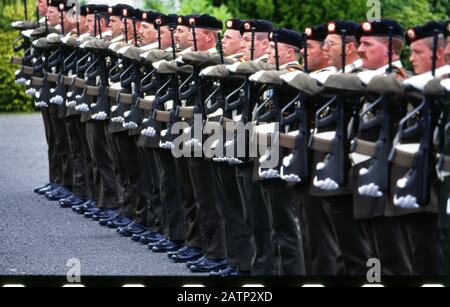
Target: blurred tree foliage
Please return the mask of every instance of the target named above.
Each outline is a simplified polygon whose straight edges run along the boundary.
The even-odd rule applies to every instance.
[[[262,18],[274,21],[277,26],[292,28],[297,30],[301,30],[308,26],[320,24],[329,21],[334,20],[349,19],[359,21],[364,21],[369,11],[376,2],[381,4],[381,18],[391,18],[396,20],[406,27],[419,24],[429,20],[443,20],[449,18],[450,10],[450,0],[380,0],[376,1],[362,0],[304,0],[300,1],[296,0],[210,0],[216,5],[221,5],[226,4],[233,15],[245,18]]]

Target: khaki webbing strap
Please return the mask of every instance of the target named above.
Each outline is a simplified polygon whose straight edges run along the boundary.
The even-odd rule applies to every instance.
[[[193,118],[194,116],[194,107],[180,107],[178,110],[178,117],[183,118]]]
[[[100,95],[100,88],[96,86],[86,86],[86,95],[94,97],[96,97]]]
[[[324,153],[328,153],[332,151],[332,141],[330,140],[326,140],[314,136],[313,139],[313,141],[311,147],[314,151],[316,151]]]
[[[146,110],[152,110],[153,106],[151,105],[153,105],[152,101],[149,101],[142,98],[139,99],[139,103],[138,107],[141,109]]]
[[[43,78],[33,77],[32,78],[31,85],[38,87],[42,87],[44,83],[44,79]]]
[[[443,167],[443,171],[450,173],[450,156],[445,156],[444,159]]]
[[[128,94],[120,93],[119,98],[119,102],[121,103],[128,104],[132,104],[133,102],[133,96],[132,94]]]
[[[58,74],[48,73],[47,76],[48,81],[50,82],[57,83],[59,80],[59,76]]]
[[[280,133],[280,138],[279,142],[281,147],[287,149],[291,149],[291,150],[295,149],[296,145],[296,136],[282,133]]]
[[[170,112],[168,111],[156,111],[155,120],[159,122],[168,123],[170,122]]]
[[[22,69],[23,74],[29,76],[33,76],[34,74],[34,72],[33,67],[29,66],[23,66]]]
[[[376,150],[376,143],[366,141],[359,139],[355,139],[355,147],[354,152],[360,154],[368,156],[375,156]]]
[[[410,169],[414,164],[415,159],[416,157],[416,153],[411,153],[395,149],[395,157],[393,161],[393,164],[406,168]]]
[[[120,93],[120,89],[109,88],[108,91],[107,96],[110,98],[115,98],[113,99],[117,98],[118,94]]]
[[[73,77],[64,76],[63,81],[64,85],[69,86],[73,85],[75,78]]]
[[[10,60],[10,63],[14,65],[22,65],[23,59],[22,57],[14,56],[12,56]]]
[[[74,84],[76,85],[74,86],[81,89],[85,89],[84,88],[86,84],[86,80],[80,78],[76,78]]]

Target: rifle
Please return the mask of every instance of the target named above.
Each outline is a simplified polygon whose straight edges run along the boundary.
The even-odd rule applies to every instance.
[[[347,183],[348,179],[349,160],[348,155],[348,138],[347,129],[348,119],[345,110],[345,104],[346,98],[336,94],[332,99],[316,112],[315,121],[316,119],[316,129],[335,127],[335,134],[334,138],[331,142],[331,150],[328,154],[324,162],[317,165],[316,176],[314,179],[314,185],[319,188],[329,190],[335,190]],[[346,60],[346,30],[342,30],[341,34],[342,44],[342,70],[345,74]],[[313,149],[317,149],[316,145],[318,142],[317,136],[313,135],[311,139],[310,145]],[[330,114],[326,116],[321,116],[328,110],[330,110]],[[325,188],[324,183],[328,184]]]
[[[280,171],[280,175],[281,179],[290,182],[298,183],[308,179],[310,175],[310,171],[309,167],[310,163],[310,154],[308,146],[309,140],[311,136],[311,132],[308,114],[308,97],[301,91],[299,91],[298,95],[281,110],[280,127],[281,131],[283,131],[292,125],[293,126],[298,125],[298,134],[294,136],[282,133],[280,133],[280,146],[284,148],[293,150],[291,154],[284,159]],[[303,47],[304,51],[303,55],[304,71],[308,74],[308,57],[307,34],[303,33]],[[284,116],[292,106],[295,106],[293,113],[286,116]]]
[[[369,154],[372,158],[370,167],[361,169],[357,179],[357,183],[359,194],[370,197],[379,198],[388,193],[390,188],[390,168],[389,157],[392,147],[392,132],[393,128],[392,109],[392,97],[388,97],[386,94],[382,94],[363,111],[359,115],[360,123],[358,135],[352,146],[352,151],[361,154]],[[389,66],[386,74],[393,73],[393,28],[389,27]],[[375,143],[371,143],[363,140],[363,135],[374,131],[378,131],[378,137]],[[370,114],[373,114],[372,119],[364,120]]]
[[[397,138],[400,143],[407,141],[408,139],[415,138],[419,138],[419,148],[413,159],[412,166],[405,166],[410,169],[403,178],[397,182],[394,197],[394,205],[402,207],[415,208],[426,206],[430,200],[431,182],[434,178],[433,173],[434,168],[433,163],[434,158],[433,151],[433,135],[438,123],[437,113],[439,106],[434,97],[425,96],[419,106],[401,120]],[[433,54],[432,75],[435,76],[437,59],[438,39],[439,32],[436,29],[433,39]],[[396,164],[402,165],[401,156],[394,147],[390,159]],[[408,124],[415,118],[415,122],[412,126]]]

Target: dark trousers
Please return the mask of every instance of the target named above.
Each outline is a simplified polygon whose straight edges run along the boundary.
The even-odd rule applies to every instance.
[[[198,211],[200,223],[199,223],[202,240],[202,246],[205,257],[212,260],[226,259],[225,227],[222,213],[221,213],[217,188],[215,182],[215,177],[214,170],[211,164],[212,162],[207,161],[202,158],[187,158],[193,186],[194,195],[198,206]]]
[[[299,204],[299,219],[303,233],[306,271],[308,275],[317,276],[335,276],[343,273],[344,265],[341,251],[340,251],[336,233],[330,214],[327,209],[323,206],[320,198],[308,194],[308,188],[297,188]]]
[[[431,213],[416,213],[400,217],[401,221],[405,227],[408,241],[411,249],[413,275],[418,276],[441,276],[445,274],[445,268],[444,253],[440,242],[438,224],[438,215]]]
[[[345,275],[366,275],[368,270],[367,266],[367,262],[370,258],[370,248],[366,238],[365,238],[361,223],[359,221],[355,221],[353,213],[353,196],[350,194],[341,195],[322,197],[322,204],[329,210],[336,232],[340,249],[343,255],[345,271]]]
[[[80,121],[80,115],[74,115],[67,117],[65,121],[66,129],[69,140],[71,154],[73,161],[73,180],[72,193],[78,197],[85,199],[92,198],[92,170],[88,168],[93,166],[88,164],[90,159],[89,150],[87,143],[84,125]]]
[[[54,168],[55,182],[71,190],[73,181],[72,166],[72,161],[68,138],[67,132],[66,131],[64,119],[58,117],[59,112],[58,107],[59,106],[51,105],[48,107],[49,111],[49,116],[51,124],[51,129],[53,130],[53,134],[55,141],[55,148],[56,152],[54,155],[55,158],[53,164]]]
[[[402,224],[399,218],[393,218],[381,216],[371,219],[361,221],[367,239],[371,247],[371,257],[376,258],[380,260],[382,275],[389,276],[408,276],[412,274],[412,270],[411,255],[409,245],[407,238],[406,228]]]
[[[193,185],[188,164],[187,159],[183,157],[175,159],[177,174],[181,183],[181,187],[182,203],[185,210],[185,215],[186,219],[185,223],[186,229],[186,245],[191,247],[202,248],[202,239],[200,231],[198,207],[195,198]]]
[[[160,187],[160,169],[158,165],[154,151],[154,149],[145,147],[138,147],[138,159],[140,172],[138,188],[139,196],[139,200],[135,212],[135,222],[142,225],[149,227],[153,232],[164,233],[163,224],[163,207],[161,202]]]
[[[236,177],[236,172],[235,168],[223,163],[214,163],[217,174],[217,185],[219,188],[220,197],[223,205],[222,210],[225,222],[227,253],[228,262],[231,267],[241,271],[251,271],[251,264],[254,252],[250,240],[250,230],[246,221],[246,215],[244,211],[244,205],[241,199],[238,185]]]
[[[255,251],[252,263],[252,275],[259,276],[268,276],[273,274],[274,252],[274,245],[272,235],[272,223],[271,218],[263,200],[262,193],[257,183],[253,182],[253,165],[248,164],[236,167],[236,175],[242,202],[244,203],[250,225],[251,235]]]
[[[118,160],[115,161],[116,167],[115,171],[120,173],[120,175],[115,177],[120,180],[122,196],[120,200],[119,214],[133,220],[136,207],[139,201],[138,182],[139,182],[140,170],[139,166],[137,145],[135,136],[130,136],[128,131],[121,131],[111,135],[112,145],[112,151],[118,155]]]
[[[54,132],[54,128],[52,126],[52,122],[50,118],[50,113],[48,108],[43,108],[41,109],[44,126],[45,136],[48,147],[48,153],[49,175],[49,182],[56,183],[60,184],[61,182],[60,174],[58,174],[58,166],[57,161],[58,161],[56,153],[57,153],[56,148],[56,141]]]
[[[118,191],[119,187],[114,170],[114,163],[107,139],[106,133],[107,121],[91,121],[86,123],[86,135],[89,147],[91,157],[94,167],[94,181],[97,204],[97,207],[103,209],[118,209]]]
[[[177,170],[174,158],[169,150],[158,149],[160,150],[156,150],[158,162],[161,171],[160,176],[161,183],[160,181],[161,198],[162,204],[166,207],[169,236],[170,240],[174,241],[183,242],[186,240],[186,213],[183,204],[181,187],[182,183],[177,175]]]
[[[277,275],[305,275],[305,265],[300,227],[299,221],[297,216],[293,192],[286,187],[286,183],[280,179],[261,181],[260,186],[263,193],[263,197],[268,210],[271,212],[273,223],[273,228],[277,242],[275,246],[275,250],[279,257],[279,261],[275,266]]]

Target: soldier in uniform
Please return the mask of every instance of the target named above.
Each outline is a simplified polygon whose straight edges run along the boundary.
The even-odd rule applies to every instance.
[[[250,234],[244,212],[244,205],[240,196],[239,188],[236,177],[236,168],[225,162],[214,163],[217,175],[217,184],[222,200],[223,207],[221,208],[225,221],[228,267],[224,270],[209,274],[212,276],[226,276],[249,275],[251,271],[251,261],[253,257],[253,251],[250,239]],[[237,19],[231,19],[226,22],[226,29],[222,40],[223,54],[227,60],[237,61],[243,56],[242,36],[240,30],[244,21]],[[239,81],[230,80],[224,80],[221,84],[223,90],[222,95],[226,96],[233,92],[239,85]],[[233,118],[231,113],[224,111],[224,107],[219,111],[227,118]],[[216,65],[214,68],[219,69]]]
[[[59,106],[48,102],[48,109],[50,117],[50,123],[55,142],[55,148],[56,152],[54,158],[55,173],[58,178],[57,181],[60,184],[54,189],[45,193],[45,196],[50,200],[57,201],[71,196],[71,191],[73,182],[72,165],[72,160],[70,151],[68,135],[65,128],[64,113],[65,106]],[[72,8],[67,6],[65,1],[51,0],[49,3],[47,16],[49,25],[54,26],[61,31],[60,18],[61,14],[59,10],[60,4],[63,5],[63,12],[64,30],[69,32],[74,28],[74,24],[71,24],[68,19],[65,12]]]
[[[119,184],[115,172],[115,166],[109,140],[107,136],[107,120],[96,120],[92,119],[90,111],[82,113],[81,121],[86,123],[86,135],[89,147],[90,154],[94,167],[94,176],[96,208],[85,213],[85,217],[92,218],[97,221],[110,218],[115,215],[119,204],[118,198]],[[105,33],[101,33],[102,39],[111,40],[112,36],[108,27],[109,23],[108,6],[100,5],[88,5],[88,10],[87,23],[91,35],[94,35],[97,28],[93,25],[97,15],[101,26],[97,29]]]
[[[57,164],[55,164],[57,160],[56,155],[55,137],[53,133],[54,129],[52,127],[48,108],[41,108],[45,132],[46,139],[48,147],[49,176],[49,182],[43,186],[34,189],[34,192],[42,195],[58,187],[58,178],[55,178],[57,170]],[[39,16],[43,17],[38,21],[44,23],[47,15],[48,7],[48,0],[39,0],[37,1],[39,12]]]
[[[313,154],[313,172],[312,179],[313,183],[310,190],[310,195],[321,197],[323,206],[329,211],[337,237],[339,246],[343,256],[344,268],[344,274],[349,275],[364,275],[366,272],[366,264],[369,257],[369,251],[360,224],[354,221],[353,216],[353,206],[351,190],[349,183],[344,186],[333,189],[323,186],[323,182],[317,182],[316,177],[319,167],[323,163],[316,163],[325,159],[329,156],[315,151]],[[327,30],[328,34],[323,49],[329,60],[329,64],[335,67],[342,72],[349,73],[356,72],[360,70],[362,63],[357,51],[358,45],[358,34],[359,24],[351,21],[328,22]],[[349,106],[345,106],[346,119],[351,111]],[[345,31],[345,42],[343,42],[341,34]],[[342,54],[343,50],[343,44],[345,44],[345,55]],[[345,57],[345,67],[343,67],[343,57]],[[347,125],[348,121],[344,124]]]
[[[381,261],[383,275],[408,275],[410,271],[410,265],[403,229],[396,219],[386,218],[384,212],[389,195],[376,198],[366,195],[362,195],[356,179],[359,175],[362,169],[368,169],[372,162],[370,157],[359,155],[352,153],[354,178],[353,188],[354,214],[356,220],[361,221],[373,255]],[[388,70],[389,66],[389,27],[392,27],[392,72],[397,79],[401,80],[407,77],[406,71],[402,68],[400,57],[403,47],[403,29],[398,23],[388,20],[382,20],[378,22],[371,22],[365,23],[360,27],[361,43],[359,50],[365,69],[374,71],[381,75],[385,74]],[[403,114],[403,102],[401,98],[391,100],[398,102],[392,105],[392,123],[398,122]],[[368,133],[364,133],[358,136],[360,139],[373,140],[375,130]]]
[[[430,195],[430,200],[428,204],[409,204],[402,203],[396,193],[397,189],[402,186],[401,181],[408,176],[409,169],[393,163],[391,173],[391,191],[390,200],[386,207],[385,215],[399,220],[405,229],[406,234],[405,239],[409,247],[409,255],[411,260],[412,274],[422,276],[436,276],[444,273],[444,264],[442,248],[439,241],[438,222],[438,206],[437,191],[440,184],[435,173],[430,173],[431,186]],[[444,30],[441,24],[434,22],[430,22],[410,29],[406,33],[406,40],[411,49],[411,55],[410,60],[416,76],[412,78],[417,79],[426,74],[430,74],[435,64],[435,77],[439,78],[450,72],[450,67],[446,63],[444,53],[446,42],[443,34]],[[414,135],[407,143],[417,143],[421,141]],[[437,31],[437,47],[434,55],[434,36]],[[409,101],[414,107],[418,106],[414,100]],[[435,171],[434,166],[431,172]]]
[[[81,122],[81,113],[72,108],[67,108],[65,122],[67,133],[69,139],[73,170],[73,180],[72,195],[69,197],[59,201],[61,208],[70,208],[74,207],[74,210],[81,205],[93,199],[93,195],[94,193],[92,189],[93,185],[92,164],[90,160],[89,149],[87,142],[85,133],[86,131],[85,127]],[[85,20],[87,13],[86,6],[81,6],[80,9],[79,34],[74,30],[69,35],[73,36],[88,33],[88,29],[86,26]]]
[[[294,189],[298,195],[300,207],[299,217],[304,236],[304,242],[305,262],[308,275],[319,276],[333,276],[341,273],[343,269],[342,256],[337,239],[336,232],[331,218],[330,213],[319,197],[315,196],[309,194],[309,181],[305,184],[301,184]],[[327,24],[317,26],[305,29],[307,37],[306,43],[307,61],[307,68],[310,72],[310,76],[319,75],[325,73],[332,73],[338,71],[334,65],[330,65],[329,60],[324,49],[326,40],[328,33],[327,28]],[[318,97],[313,96],[308,98],[310,107],[307,114],[312,126],[315,113],[322,99]]]

